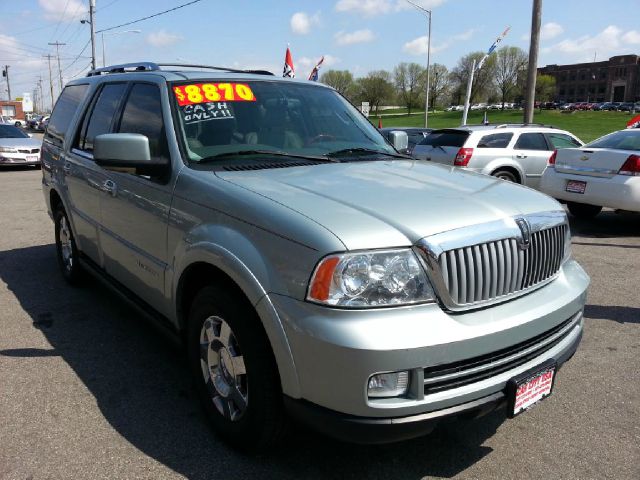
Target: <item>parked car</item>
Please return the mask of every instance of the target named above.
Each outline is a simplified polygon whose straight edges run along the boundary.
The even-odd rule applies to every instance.
[[[40,166],[40,152],[41,142],[31,137],[19,128],[8,124],[0,124],[0,166],[8,166],[23,165]]]
[[[530,125],[506,124],[490,126],[468,126],[435,130],[413,149],[412,156],[419,159],[453,166],[497,177],[501,179],[523,184],[533,188],[538,188],[541,176],[554,149],[580,146],[584,143],[569,132],[550,127]]]
[[[635,106],[634,102],[622,102],[618,107],[618,111],[624,111],[629,112],[633,110],[634,110]]]
[[[470,110],[482,110],[487,108],[487,104],[485,103],[477,103],[470,106]]]
[[[410,155],[412,151],[416,144],[422,141],[433,129],[429,128],[400,127],[399,127],[387,127],[379,129],[379,130],[388,142],[390,139],[389,134],[393,131],[402,131],[406,133],[408,138],[408,145],[407,150],[401,153],[406,153]]]
[[[568,148],[554,152],[542,177],[541,190],[554,197],[567,202],[569,211],[575,216],[581,218],[590,218],[596,215],[605,207],[640,212],[640,129],[627,129],[612,133],[587,144],[580,148]]]
[[[27,127],[34,130],[38,128],[37,127],[38,123],[42,120],[44,116],[42,115],[33,115],[27,122]]]
[[[576,109],[574,107],[575,104],[573,103],[564,103],[560,108],[560,110],[572,110]]]
[[[100,68],[68,83],[58,99],[44,136],[42,186],[47,208],[54,222],[55,252],[63,277],[71,284],[81,283],[83,273],[91,272],[184,346],[199,398],[217,433],[242,449],[256,449],[273,443],[281,435],[287,414],[334,436],[368,443],[404,439],[430,432],[443,417],[473,416],[502,407],[512,418],[557,390],[556,370],[575,353],[581,338],[588,276],[571,257],[569,225],[565,211],[552,197],[495,178],[416,161],[398,153],[356,109],[333,89],[320,83],[278,77],[262,72],[206,67],[188,70],[146,62]],[[394,135],[397,147],[406,142],[405,134]],[[117,395],[126,405],[127,391]]]
[[[41,117],[35,126],[35,130],[40,131],[44,131],[46,128],[48,124],[50,116],[46,115],[42,117]]]

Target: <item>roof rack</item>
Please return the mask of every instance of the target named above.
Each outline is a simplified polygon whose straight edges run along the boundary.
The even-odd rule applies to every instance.
[[[137,62],[139,63],[132,63],[113,65],[90,70],[87,74],[87,77],[96,76],[104,74],[151,71],[159,71],[163,67],[203,68],[234,73],[254,74],[263,75],[269,75],[273,76],[273,73],[265,70],[245,70],[222,67],[203,65],[192,64],[170,63]]]
[[[504,124],[501,124],[495,125],[495,128],[518,128],[535,127],[556,128],[552,125],[549,125],[537,123],[508,123]]]

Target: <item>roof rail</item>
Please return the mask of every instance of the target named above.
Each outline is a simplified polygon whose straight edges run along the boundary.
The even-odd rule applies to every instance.
[[[517,128],[536,127],[555,128],[553,125],[549,125],[537,123],[505,123],[507,124],[503,124],[495,125],[495,128]]]
[[[245,70],[205,65],[174,63],[137,62],[139,63],[131,63],[108,66],[91,70],[87,73],[87,77],[96,76],[103,74],[150,71],[159,71],[163,67],[202,68],[237,73],[268,75],[273,76],[273,73],[265,70]]]
[[[87,73],[87,77],[99,75],[103,73],[125,73],[127,70],[136,72],[143,71],[154,71],[161,70],[157,64],[150,62],[139,62],[137,63],[131,63],[108,66],[91,70]]]

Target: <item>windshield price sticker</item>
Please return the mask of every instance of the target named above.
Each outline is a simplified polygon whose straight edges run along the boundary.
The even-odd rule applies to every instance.
[[[173,88],[179,106],[182,106],[210,102],[227,101],[248,101],[250,102],[257,101],[249,85],[240,83],[202,83],[200,84],[195,84],[175,86]]]

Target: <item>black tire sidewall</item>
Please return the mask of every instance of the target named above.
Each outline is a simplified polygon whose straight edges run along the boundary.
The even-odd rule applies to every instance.
[[[55,236],[56,252],[57,261],[61,272],[65,280],[72,285],[77,285],[82,277],[82,271],[78,259],[78,252],[74,237],[69,220],[66,213],[62,207],[58,207],[54,213]],[[71,269],[66,268],[62,256],[62,252],[60,238],[60,221],[65,217],[71,237],[72,255],[73,260]]]
[[[574,202],[568,202],[567,207],[569,211],[574,217],[582,219],[589,219],[593,218],[598,215],[601,211],[603,207],[593,205]]]
[[[505,181],[509,181],[513,183],[519,183],[517,178],[512,172],[505,170],[498,170],[491,174],[495,177]],[[501,176],[504,177],[509,177],[507,178],[500,178]]]
[[[186,339],[189,365],[199,398],[216,431],[234,446],[243,450],[254,451],[263,449],[276,441],[284,423],[282,411],[282,395],[279,378],[271,350],[260,321],[251,305],[241,296],[230,290],[213,286],[203,288],[195,297],[189,313]],[[201,371],[199,346],[201,329],[205,320],[212,316],[218,316],[227,322],[237,340],[243,355],[247,373],[248,389],[248,408],[239,420],[232,422],[220,414],[213,404]]]

